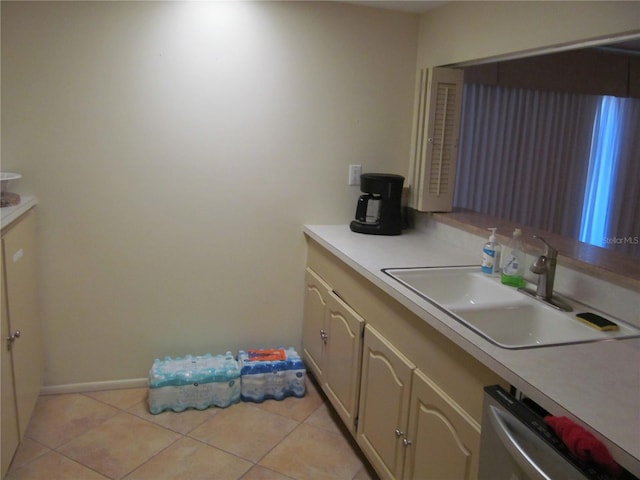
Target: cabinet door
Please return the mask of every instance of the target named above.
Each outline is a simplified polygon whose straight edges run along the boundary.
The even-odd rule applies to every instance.
[[[469,480],[478,478],[478,458],[480,439],[480,425],[454,402],[432,381],[419,370],[414,370],[412,382],[411,405],[408,436],[411,444],[407,451],[404,479],[443,480]]]
[[[329,287],[311,270],[307,267],[305,275],[304,313],[302,342],[303,350],[303,356],[308,368],[312,371],[319,382],[323,382],[324,372],[323,357],[327,334],[325,322],[326,312],[326,301],[329,291]]]
[[[325,392],[339,415],[351,431],[355,434],[355,419],[357,414],[362,346],[362,334],[364,326],[364,320],[338,297],[334,293],[330,293],[327,299],[327,340],[325,354]]]
[[[380,476],[386,479],[398,479],[402,476],[404,457],[406,446],[406,430],[408,418],[411,383],[411,371],[416,367],[374,329],[368,324],[365,329],[363,349],[362,376],[357,434],[357,441]]]
[[[27,214],[2,237],[4,252],[9,325],[13,334],[20,330],[20,337],[14,341],[11,350],[16,400],[18,408],[18,425],[22,439],[41,389],[43,377],[43,364],[41,334],[37,303],[36,280],[35,213],[32,211]]]
[[[415,108],[411,169],[410,174],[412,189],[412,206],[420,211],[451,211],[453,203],[453,192],[458,143],[464,74],[464,70],[438,67],[422,69],[419,73],[419,88]]]
[[[3,478],[9,466],[15,451],[19,443],[19,433],[17,417],[17,411],[14,393],[13,376],[11,354],[6,338],[11,335],[9,327],[7,309],[5,283],[4,279],[5,275],[3,248],[0,248],[0,263],[2,267],[0,278],[0,285],[1,309],[0,314],[1,378],[0,392],[1,396],[0,414],[1,413],[0,423],[1,437],[0,441],[1,449],[1,461],[0,478]]]

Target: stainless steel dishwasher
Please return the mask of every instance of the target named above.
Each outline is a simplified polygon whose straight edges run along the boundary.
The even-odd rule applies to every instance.
[[[580,464],[571,455],[568,449],[544,421],[543,413],[520,401],[500,387],[496,386],[485,387],[479,465],[479,480],[607,480],[615,478],[604,472]],[[619,480],[637,478],[625,471],[622,476],[614,477]]]

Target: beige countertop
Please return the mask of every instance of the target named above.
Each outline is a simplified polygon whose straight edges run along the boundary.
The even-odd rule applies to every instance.
[[[583,426],[604,442],[616,460],[635,475],[640,477],[640,339],[630,339],[516,350],[504,349],[489,342],[382,272],[382,268],[469,265],[479,264],[481,242],[477,251],[457,248],[449,242],[444,242],[428,230],[410,230],[399,236],[386,236],[364,235],[351,232],[347,225],[309,225],[304,227],[305,234],[333,253],[337,257],[420,317],[426,322],[553,414],[567,416]]]
[[[37,199],[33,196],[23,195],[25,196],[21,196],[21,201],[18,205],[0,208],[0,229],[3,229],[16,220],[22,215],[37,204]]]

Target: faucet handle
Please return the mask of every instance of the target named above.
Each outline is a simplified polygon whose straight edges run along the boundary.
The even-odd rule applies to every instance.
[[[557,257],[557,250],[553,247],[542,237],[534,234],[533,237],[541,241],[545,246],[545,250],[544,255],[549,258],[552,259],[556,257]]]

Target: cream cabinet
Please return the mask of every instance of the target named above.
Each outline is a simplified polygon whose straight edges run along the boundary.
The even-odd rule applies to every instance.
[[[412,375],[412,380],[409,421],[407,431],[407,440],[409,444],[406,450],[405,466],[402,479],[436,480],[447,479],[469,480],[477,478],[480,441],[480,424],[477,422],[420,370],[416,369]]]
[[[308,367],[320,381],[336,409],[354,435],[358,444],[380,477],[384,479],[455,480],[472,480],[477,478],[483,386],[497,384],[508,389],[508,384],[457,345],[313,240],[308,238],[308,253],[303,341],[303,353]],[[361,370],[357,371],[358,343],[355,325],[360,329],[365,321]],[[339,350],[348,357],[338,360],[337,351],[331,351],[332,342],[338,331],[345,342]],[[359,397],[357,408],[342,408]],[[333,374],[343,381],[331,380]],[[343,307],[343,311],[334,306],[334,302]]]
[[[358,403],[363,326],[364,322],[360,316],[335,294],[329,286],[311,269],[307,269],[305,279],[305,298],[303,332],[303,357],[330,401],[345,424],[353,433],[355,429]]]
[[[415,367],[408,359],[373,328],[367,324],[365,328],[360,405],[357,433],[357,441],[363,451],[381,477],[391,479],[401,479],[403,474],[405,451],[410,444],[406,434],[409,412],[412,371]]]
[[[480,426],[443,391],[396,348],[368,324],[365,328],[361,391],[357,437],[357,442],[376,470],[383,479],[466,480],[477,478],[480,431]]]
[[[2,338],[1,418],[2,458],[2,476],[6,472],[18,445],[25,433],[42,385],[43,371],[42,345],[37,303],[36,280],[35,212],[31,210],[2,230],[2,320],[1,324]]]
[[[0,423],[1,437],[0,441],[1,449],[1,467],[0,478],[4,478],[6,472],[16,449],[19,443],[19,434],[17,409],[13,385],[13,375],[11,357],[11,353],[4,340],[2,344],[1,363],[1,385],[0,387],[1,399],[0,411],[1,415]],[[0,320],[1,324],[0,331],[3,339],[7,338],[11,335],[8,322],[6,294],[4,288],[4,267],[0,278],[1,314]],[[4,254],[2,254],[2,260],[4,260]],[[0,247],[0,254],[2,250]]]
[[[303,357],[307,366],[319,381],[324,378],[324,356],[326,341],[326,319],[327,299],[330,289],[312,270],[306,269],[305,276],[304,315],[302,345]]]

